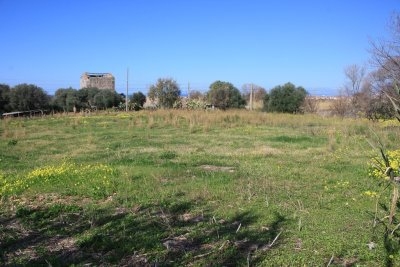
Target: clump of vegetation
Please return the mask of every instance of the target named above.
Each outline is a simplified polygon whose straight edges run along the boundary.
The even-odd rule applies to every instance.
[[[210,89],[207,94],[207,98],[210,104],[215,107],[223,110],[233,108],[243,108],[247,102],[243,98],[239,90],[232,84],[228,82],[216,81],[210,85]]]
[[[131,108],[129,109],[132,109],[136,111],[143,109],[144,105],[146,101],[146,96],[141,92],[135,92],[131,97],[130,102]]]
[[[175,103],[179,100],[180,94],[181,92],[179,86],[175,80],[167,78],[163,78],[158,79],[156,84],[150,86],[148,95],[150,99],[151,100],[156,102],[159,107],[164,108],[173,108]]]
[[[14,146],[17,145],[18,141],[19,140],[14,139],[10,139],[12,140],[8,141],[8,145],[10,146]]]
[[[301,111],[301,107],[308,93],[303,87],[297,87],[291,83],[287,83],[282,86],[278,86],[272,89],[269,93],[264,96],[264,105],[263,109],[270,112],[293,113],[297,113]]]

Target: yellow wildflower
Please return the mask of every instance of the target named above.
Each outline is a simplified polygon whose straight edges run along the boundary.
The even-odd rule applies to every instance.
[[[366,191],[365,190],[364,195],[374,198],[377,197],[377,193],[374,191],[368,191],[370,190]]]

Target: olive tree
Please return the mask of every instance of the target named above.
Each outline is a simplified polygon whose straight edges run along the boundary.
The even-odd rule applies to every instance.
[[[41,88],[35,85],[31,84],[20,84],[13,87],[10,91],[10,105],[12,110],[17,111],[23,111],[39,109],[45,109],[49,107],[50,98],[45,91]]]
[[[165,108],[173,108],[175,103],[179,100],[181,92],[179,86],[175,80],[168,78],[159,78],[156,84],[150,86],[148,94],[148,97],[153,101],[157,102],[160,107]]]
[[[6,84],[0,84],[0,114],[4,112],[8,112],[11,111],[10,102],[9,104],[10,100],[9,98],[10,96],[10,86]]]
[[[63,88],[58,89],[55,93],[53,100],[53,105],[57,110],[61,110],[65,112],[72,112],[74,107],[79,107],[80,103],[78,95],[78,90],[74,89],[70,87],[65,89]]]
[[[105,109],[113,107],[117,107],[122,100],[122,96],[117,93],[113,90],[105,89],[100,89],[95,95],[93,99],[94,100],[94,104],[97,108],[101,109]]]
[[[224,110],[230,108],[242,108],[245,106],[246,102],[242,96],[239,90],[232,84],[228,82],[216,81],[210,85],[210,89],[207,93],[207,98],[211,105]]]
[[[95,98],[96,96],[100,91],[101,90],[95,87],[94,87],[92,88],[83,88],[78,91],[78,96],[81,108],[90,108],[90,109],[96,106],[96,100]]]

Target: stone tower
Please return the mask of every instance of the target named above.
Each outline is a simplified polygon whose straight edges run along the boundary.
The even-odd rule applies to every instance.
[[[93,88],[113,90],[115,91],[115,80],[114,76],[110,73],[92,73],[86,72],[81,75],[80,84],[80,88]]]

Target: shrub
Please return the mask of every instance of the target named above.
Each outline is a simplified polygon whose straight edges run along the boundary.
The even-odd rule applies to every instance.
[[[264,98],[264,110],[267,111],[274,112],[291,113],[295,113],[300,112],[300,108],[304,101],[304,100],[308,93],[305,89],[301,87],[297,87],[291,83],[287,83],[282,86],[277,86],[272,89],[269,94],[266,94]]]

